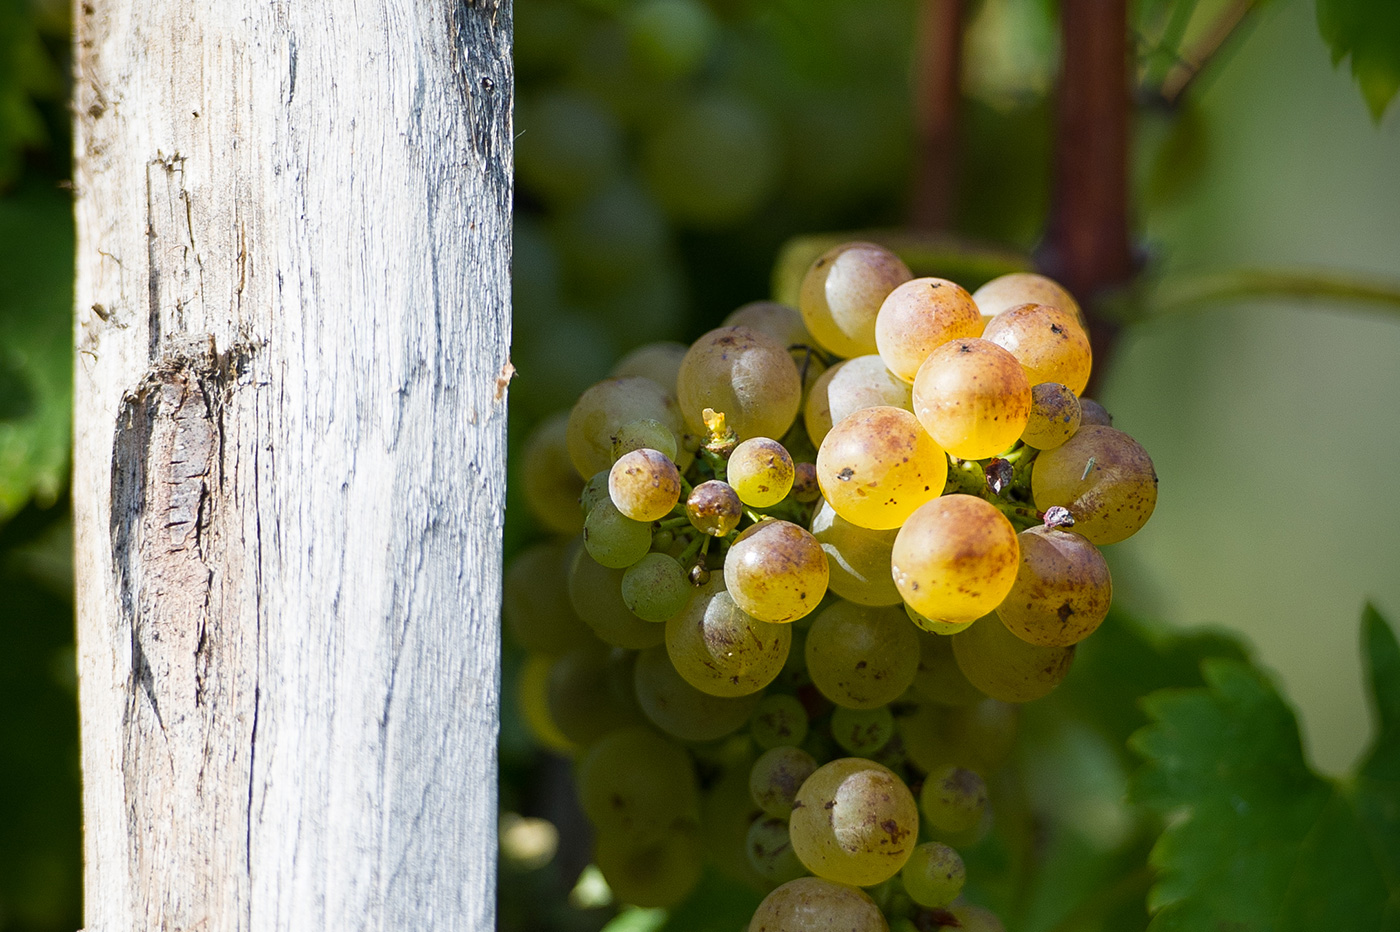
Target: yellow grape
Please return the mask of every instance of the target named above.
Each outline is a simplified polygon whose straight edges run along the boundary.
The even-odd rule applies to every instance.
[[[1075,647],[1055,647],[1030,644],[1013,635],[997,617],[992,616],[981,620],[965,631],[952,636],[954,655],[960,668],[971,683],[990,697],[1006,702],[1023,703],[1044,697],[1068,675]]]
[[[973,297],[985,322],[1008,308],[1027,303],[1035,303],[1058,308],[1072,315],[1082,328],[1087,327],[1081,308],[1069,291],[1048,277],[1034,273],[1010,273],[989,281],[973,293]]]
[[[1039,450],[1052,449],[1061,445],[1076,433],[1082,421],[1082,410],[1080,401],[1074,392],[1062,383],[1046,382],[1032,386],[1032,404],[1028,421],[1021,438],[1024,443]]]
[[[687,516],[692,526],[703,533],[717,537],[725,536],[736,528],[743,515],[742,504],[733,488],[721,480],[709,480],[696,486],[688,497],[686,505]]]
[[[844,360],[824,372],[808,395],[804,410],[804,423],[813,444],[819,447],[833,425],[856,411],[879,405],[889,406],[912,410],[910,385],[891,372],[878,355],[867,355]]]
[[[918,509],[899,531],[892,552],[892,576],[906,603],[918,613],[932,619],[955,622],[971,621],[989,613],[1005,598],[1015,580],[1019,558],[1019,548],[1015,530],[1005,516],[992,504],[970,495],[954,494],[939,497]]]
[[[758,436],[782,437],[794,421],[801,405],[802,387],[798,369],[786,348],[765,333],[741,326],[718,328],[703,335],[693,344],[683,360],[677,379],[678,399],[686,424],[693,433],[704,437],[703,411],[708,408],[725,414],[727,423],[741,439]]]
[[[842,518],[824,499],[819,504],[811,520],[810,530],[822,546],[828,558],[830,590],[845,599],[863,605],[898,605],[902,599],[890,573],[890,557],[897,530],[873,530],[861,527]]]
[[[920,654],[917,631],[897,608],[861,606],[839,599],[820,612],[807,632],[804,653],[808,672],[818,690],[827,698],[838,705],[855,709],[873,709],[895,700],[911,686],[917,673]]]
[[[1030,383],[1056,382],[1066,385],[1077,395],[1082,393],[1088,382],[1092,360],[1089,339],[1072,315],[1057,308],[1036,304],[1022,304],[1003,311],[987,324],[981,337],[1008,350],[1024,367]]]
[[[566,441],[570,458],[579,475],[586,479],[601,471],[608,471],[613,464],[612,445],[613,437],[623,425],[636,420],[649,419],[658,421],[678,437],[682,435],[684,423],[675,396],[650,379],[638,375],[605,379],[586,390],[571,409],[567,426]]]
[[[625,454],[613,465],[609,477],[609,492],[611,500],[621,513],[632,520],[644,522],[657,521],[669,514],[679,500],[681,488],[681,478],[676,466],[665,454],[653,449],[638,449]]]
[[[876,323],[876,339],[879,355],[891,372],[907,383],[912,383],[923,361],[937,348],[952,339],[976,337],[981,326],[981,317],[977,306],[965,289],[953,282],[939,278],[918,278],[904,283],[890,293],[881,306]]]
[[[689,683],[705,693],[716,696],[742,696],[761,691],[780,673],[788,657],[792,634],[790,626],[769,624],[753,618],[738,607],[725,589],[722,574],[715,573],[703,587],[695,591],[686,607],[666,623],[666,646],[668,655],[677,672]]]
[[[1126,434],[1111,427],[1089,425],[1081,427],[1069,441],[1057,448],[1040,452],[1032,469],[1032,491],[1036,508],[1042,511],[1056,505],[1065,507],[1074,519],[1073,530],[1097,545],[1116,543],[1136,533],[1152,515],[1157,499],[1157,477],[1151,459],[1141,445]]]
[[[1021,363],[1005,349],[983,339],[957,339],[944,344],[930,355],[916,374],[913,389],[914,411],[925,430],[951,455],[963,459],[983,459],[1004,451],[1015,443],[1025,428],[1031,408],[1031,387]]]
[[[799,308],[808,330],[822,347],[842,358],[877,353],[875,334],[876,320],[881,304],[894,288],[913,277],[908,268],[893,252],[875,244],[856,242],[836,246],[814,261],[802,280],[799,295]]]
[[[791,842],[802,863],[816,875],[828,880],[862,886],[878,884],[898,873],[917,844],[919,819],[915,798],[899,776],[884,766],[863,758],[841,758],[821,766],[800,787],[789,822]]]
[[[826,501],[844,519],[864,528],[883,530],[898,528],[918,507],[942,494],[948,467],[945,453],[908,410],[887,406],[876,406],[855,412],[836,425],[822,442],[816,464],[819,483]]]
[[[787,450],[778,442],[765,437],[754,437],[743,441],[734,449],[728,461],[726,475],[727,481],[743,503],[756,508],[765,508],[776,504],[786,497],[792,486],[795,473],[794,463]]]
[[[725,327],[742,326],[768,334],[784,347],[811,346],[814,342],[803,321],[802,314],[795,308],[775,301],[755,301],[743,305],[728,315],[721,323]]]
[[[801,877],[777,887],[761,902],[748,927],[747,932],[889,932],[889,927],[880,909],[868,894],[856,887],[812,877]]]
[[[776,623],[791,622],[808,614],[819,605],[827,590],[829,573],[826,557],[818,541],[805,529],[786,521],[771,519],[754,525],[741,533],[730,547],[724,563],[724,578],[729,594],[740,608],[760,621]]]
[[[1106,617],[1113,597],[1110,570],[1099,549],[1078,533],[1038,525],[1019,534],[1020,564],[1016,580],[1009,594],[995,612],[1008,630],[1027,643],[1061,647],[1075,644],[1092,634]]]

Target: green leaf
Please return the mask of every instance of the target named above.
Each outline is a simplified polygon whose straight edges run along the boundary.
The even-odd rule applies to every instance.
[[[1400,5],[1393,0],[1317,0],[1317,17],[1320,34],[1330,48],[1334,66],[1350,55],[1352,74],[1375,120],[1379,121],[1400,87]]]
[[[1236,932],[1288,932],[1323,929],[1400,930],[1400,702],[1400,649],[1391,630],[1372,608],[1362,619],[1373,693],[1381,726],[1375,745],[1355,780],[1338,783],[1315,774],[1305,761],[1294,714],[1262,672],[1237,660],[1212,659],[1203,664],[1206,688],[1162,690],[1147,698],[1146,707],[1153,723],[1134,735],[1131,745],[1147,759],[1133,783],[1132,797],[1170,820],[1153,851],[1152,862],[1160,874],[1148,901],[1154,915],[1150,932],[1230,929]]]

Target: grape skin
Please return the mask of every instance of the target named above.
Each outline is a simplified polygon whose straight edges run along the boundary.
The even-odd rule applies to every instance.
[[[1043,382],[1032,387],[1032,405],[1029,417],[1021,438],[1024,443],[1039,450],[1054,449],[1067,441],[1077,432],[1082,420],[1082,411],[1079,399],[1074,392],[1062,383],[1052,382]]]
[[[566,432],[566,441],[570,458],[580,476],[586,478],[612,467],[612,439],[622,425],[641,419],[654,419],[667,427],[677,438],[682,434],[684,423],[677,401],[668,391],[648,378],[630,376],[605,379],[586,390],[571,409]]]
[[[1107,615],[1112,599],[1111,576],[1106,562],[1099,550],[1081,535],[1067,530],[1038,526],[1022,532],[1018,537],[1021,556],[1016,582],[995,612],[1008,630],[1024,641],[1039,645],[1065,647],[1082,641],[1095,631]]]
[[[677,672],[695,688],[714,696],[742,696],[761,691],[780,673],[788,657],[792,634],[790,627],[759,621],[741,610],[725,590],[722,575],[713,573],[709,582],[694,594],[684,609],[666,623],[666,646],[668,655]]]
[[[799,790],[789,823],[792,844],[802,863],[817,876],[838,882],[867,886],[883,882],[900,871],[917,842],[919,820],[917,806],[908,788],[896,774],[884,766],[863,758],[840,758],[818,768]]]
[[[987,805],[987,787],[981,776],[969,769],[950,765],[929,773],[920,794],[920,811],[929,826],[945,832],[963,832],[976,826],[981,820]]]
[[[774,890],[762,901],[749,924],[747,932],[889,932],[889,927],[879,908],[868,894],[858,888],[813,877],[804,877],[790,881]]]
[[[745,327],[726,327],[710,331],[695,342],[685,356],[678,377],[679,403],[686,425],[698,435],[705,435],[703,413],[706,408],[725,414],[728,425],[741,440],[751,437],[782,437],[794,421],[801,405],[802,387],[797,367],[785,348],[768,335]]]
[[[903,598],[915,611],[929,618],[959,623],[983,617],[1002,601],[1014,583],[1019,559],[1019,546],[1014,528],[995,506],[974,496],[955,494],[940,497],[919,508],[899,530],[892,552],[892,576]]]
[[[788,746],[780,746],[771,749],[760,755],[751,768],[749,778],[750,793],[754,801],[766,814],[786,819],[790,815],[798,792],[803,783],[818,769],[818,764],[811,754],[800,748]]]
[[[1145,524],[1155,508],[1157,496],[1157,477],[1151,459],[1141,445],[1126,434],[1111,427],[1088,425],[1081,427],[1074,437],[1060,447],[1039,453],[1032,470],[1032,492],[1037,509],[1043,511],[1055,505],[1066,507],[1075,520],[1073,530],[1097,545],[1116,543],[1133,535]]]
[[[1091,373],[1091,352],[1088,337],[1072,316],[1057,308],[1036,304],[1023,304],[1009,309],[996,316],[985,328],[982,338],[1001,346],[1012,354],[1024,368],[1030,383],[1056,382],[1066,385],[1077,395],[1083,392]]]
[[[620,584],[623,601],[634,614],[646,621],[663,624],[684,610],[693,597],[692,589],[680,564],[672,557],[659,553],[650,553],[624,571]]]
[[[665,454],[653,449],[638,449],[625,454],[613,465],[609,475],[609,494],[613,503],[623,515],[636,521],[645,522],[657,521],[666,516],[678,502],[681,489],[681,477],[675,465]],[[648,529],[648,547],[650,547],[650,530]]]
[[[724,580],[729,593],[739,607],[760,621],[776,623],[791,622],[808,614],[818,606],[827,590],[829,572],[825,554],[817,540],[805,529],[786,521],[770,519],[752,526],[740,534],[730,548],[724,564]]]
[[[1012,307],[1027,303],[1033,303],[1055,307],[1070,314],[1079,324],[1082,329],[1087,327],[1081,308],[1069,291],[1050,278],[1034,273],[1010,273],[989,281],[973,293],[972,297],[985,321],[989,322],[995,316]]]
[[[598,503],[589,513],[585,521],[583,539],[588,555],[600,565],[613,569],[623,569],[637,562],[647,553],[651,546],[652,530],[649,522],[637,521],[623,514],[610,499]]]
[[[1010,448],[1023,433],[1031,408],[1031,384],[1020,362],[1005,349],[983,339],[957,339],[944,344],[928,357],[918,371],[913,384],[913,409],[923,427],[948,454],[963,459],[984,459]]]
[[[1074,647],[1050,647],[1030,644],[1013,635],[996,616],[983,619],[965,631],[952,636],[954,654],[960,669],[971,683],[990,697],[1012,703],[1022,703],[1041,698],[1053,690],[1068,674],[1075,651]]]
[[[913,682],[919,659],[918,633],[899,610],[891,607],[869,607],[838,600],[820,612],[809,629],[804,649],[808,672],[819,691],[834,703],[854,709],[874,709],[899,697]]]
[[[857,411],[880,405],[912,410],[912,387],[890,371],[879,355],[866,355],[844,360],[826,370],[816,381],[808,395],[803,411],[804,423],[813,444],[819,447],[832,427]]]
[[[760,695],[756,693],[740,697],[719,697],[702,692],[686,681],[674,668],[663,645],[640,651],[637,657],[635,672],[636,699],[643,713],[661,730],[684,741],[712,741],[734,732],[747,722]]]
[[[939,278],[917,278],[898,286],[885,299],[879,311],[875,331],[878,354],[890,371],[907,383],[912,383],[921,365],[935,349],[952,339],[977,337],[981,326],[981,316],[977,306],[965,289],[953,282]]]
[[[772,693],[764,696],[755,710],[750,728],[751,735],[757,747],[767,750],[777,747],[801,745],[807,735],[809,724],[806,711],[801,702],[791,695]]]
[[[839,423],[825,438],[817,455],[817,473],[823,496],[839,516],[856,525],[877,531],[900,527],[916,509],[940,495],[946,482],[947,460],[940,447],[909,411],[887,406],[877,406],[857,411]]]
[[[842,358],[876,353],[875,326],[881,304],[895,287],[913,277],[907,266],[892,252],[876,244],[856,242],[834,247],[815,260],[803,278],[799,293],[799,308],[808,330],[822,347]]]
[[[890,558],[897,529],[872,530],[853,524],[840,516],[824,499],[813,514],[809,529],[822,546],[828,558],[830,590],[845,599],[859,604],[876,606],[901,604],[901,597],[890,574]]]
[[[792,458],[780,443],[765,437],[754,437],[741,442],[730,455],[726,472],[727,480],[743,503],[756,508],[765,508],[776,504],[786,497],[792,486],[795,470]]]

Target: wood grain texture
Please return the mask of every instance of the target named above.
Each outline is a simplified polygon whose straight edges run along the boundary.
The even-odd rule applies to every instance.
[[[77,354],[74,473],[84,785],[87,930],[483,930],[494,928],[496,757],[501,528],[505,496],[505,398],[500,376],[508,371],[511,166],[511,10],[507,3],[364,0],[342,5],[289,0],[79,0],[76,6]]]

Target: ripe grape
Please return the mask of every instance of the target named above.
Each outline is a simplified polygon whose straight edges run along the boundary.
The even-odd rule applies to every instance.
[[[784,347],[811,346],[814,342],[804,323],[800,311],[788,305],[772,301],[756,301],[745,304],[731,313],[722,322],[723,327],[742,326],[768,334]]]
[[[821,693],[836,704],[857,709],[871,709],[888,703],[899,697],[913,682],[919,659],[918,634],[899,609],[891,607],[870,607],[839,600],[819,612],[808,632],[804,651],[809,674]]]
[[[912,383],[924,360],[941,345],[953,339],[977,337],[982,324],[979,311],[971,296],[959,285],[942,278],[917,278],[898,286],[885,298],[877,317],[875,334],[879,355],[888,369],[905,382]]]
[[[622,569],[640,560],[651,549],[652,529],[649,521],[637,521],[623,514],[610,499],[597,503],[585,520],[583,539],[588,555],[600,565],[614,569]],[[612,480],[610,475],[609,485],[611,493]]]
[[[625,454],[613,465],[609,477],[609,490],[611,501],[624,516],[640,522],[657,521],[669,514],[679,500],[681,488],[681,478],[676,466],[665,454],[653,449],[638,449]],[[650,547],[650,527],[647,531],[647,546]]]
[[[1032,404],[1029,417],[1021,438],[1029,446],[1042,450],[1056,448],[1073,436],[1081,424],[1082,412],[1080,401],[1074,392],[1062,383],[1052,382],[1043,382],[1032,387]]]
[[[888,743],[895,733],[895,723],[893,714],[887,704],[871,709],[856,709],[840,706],[833,711],[830,725],[833,738],[842,749],[855,756],[873,758]]]
[[[1070,314],[1083,329],[1085,323],[1082,311],[1077,302],[1067,289],[1047,277],[1033,273],[1010,273],[989,281],[973,293],[972,297],[985,321],[989,321],[995,316],[1012,307],[1027,303],[1033,303],[1055,307]]]
[[[970,495],[953,494],[939,497],[918,509],[899,531],[892,552],[892,570],[894,581],[905,601],[917,612],[929,618],[955,622],[973,620],[987,614],[1006,597],[1015,579],[1020,555],[1014,527],[994,505]]]
[[[1077,395],[1082,392],[1087,384],[1091,369],[1091,352],[1087,335],[1071,314],[1057,308],[1036,304],[1023,304],[1005,310],[988,323],[981,337],[1009,351],[1023,365],[1031,385],[1047,382],[1057,382],[1066,385]]]
[[[758,694],[736,697],[718,697],[698,690],[677,673],[662,645],[639,652],[637,656],[635,671],[636,699],[643,713],[664,732],[685,741],[712,741],[732,733],[747,722],[758,699]]]
[[[889,927],[879,908],[867,893],[855,887],[814,877],[802,877],[779,886],[762,901],[749,924],[747,932],[889,932]]]
[[[683,611],[691,600],[693,591],[680,564],[672,557],[659,553],[650,553],[623,572],[620,587],[623,601],[634,614],[646,621],[661,623],[666,622]]]
[[[989,696],[1006,702],[1023,703],[1044,697],[1068,675],[1075,647],[1053,647],[1030,644],[1013,635],[997,617],[991,616],[981,620],[965,631],[952,636],[954,654],[960,668],[971,683]]]
[[[622,595],[623,571],[601,566],[575,543],[572,555],[567,558],[569,600],[576,613],[601,640],[618,647],[637,649],[661,644],[664,638],[664,627],[643,620],[632,612]]]
[[[1151,459],[1141,445],[1126,434],[1110,427],[1089,425],[1081,427],[1074,437],[1058,448],[1039,453],[1032,471],[1032,491],[1037,509],[1044,511],[1054,505],[1064,506],[1074,518],[1073,530],[1096,544],[1112,544],[1130,537],[1145,524],[1155,507],[1157,496],[1157,478]]]
[[[781,746],[771,749],[760,755],[751,768],[749,778],[750,793],[754,801],[766,814],[786,819],[791,813],[799,788],[818,769],[818,764],[811,754],[797,747]]]
[[[756,508],[770,507],[785,498],[792,487],[795,471],[793,462],[787,450],[778,442],[764,437],[753,437],[741,442],[730,455],[726,473],[727,481],[743,503]]]
[[[526,505],[537,522],[549,532],[570,536],[582,530],[582,515],[573,506],[584,486],[569,457],[566,439],[568,418],[566,414],[557,413],[542,421],[534,428],[526,440],[521,455],[520,480]]]
[[[503,583],[503,620],[506,628],[517,644],[531,652],[555,654],[596,642],[591,632],[574,611],[569,600],[566,569],[569,552],[567,543],[551,542],[535,545],[516,555],[506,568]]]
[[[839,356],[850,357],[876,353],[875,324],[881,304],[894,288],[913,277],[907,266],[893,253],[883,247],[868,243],[855,242],[834,247],[815,260],[803,278],[800,289],[799,307],[808,330],[822,347]]]
[[[947,460],[943,452],[910,412],[889,406],[876,406],[855,412],[835,426],[822,443],[815,465],[824,498],[839,515],[857,526],[878,530],[899,528],[917,508],[940,495],[946,482]]]
[[[764,750],[785,746],[797,746],[802,744],[807,735],[809,724],[805,707],[794,696],[778,693],[770,693],[762,698],[754,712],[749,731],[756,745]],[[795,653],[800,657],[800,652],[789,652],[790,657]]]
[[[600,831],[595,840],[594,860],[615,896],[622,901],[636,906],[652,908],[673,906],[685,899],[697,886],[703,869],[702,852],[698,828],[693,822],[680,822],[654,842],[641,846],[620,833]]]
[[[773,816],[767,816],[755,820],[750,827],[746,837],[746,852],[750,865],[770,883],[780,884],[807,875],[807,871],[793,850],[790,842],[787,819]]]
[[[905,891],[914,902],[924,907],[941,909],[950,905],[960,893],[965,883],[966,871],[962,858],[953,848],[938,842],[930,842],[916,846],[901,872],[901,882]]]
[[[925,360],[913,382],[913,409],[923,427],[950,455],[963,459],[982,459],[1000,453],[1014,444],[1026,426],[1031,406],[1031,388],[1024,369],[1013,355],[1001,347],[982,339],[957,339],[942,345]]]
[[[880,405],[912,410],[911,387],[891,372],[878,355],[866,355],[845,360],[826,370],[816,382],[808,396],[804,409],[804,422],[813,444],[820,446],[830,429],[856,411]]]
[[[638,725],[613,731],[597,740],[582,759],[578,769],[577,784],[580,805],[598,831],[619,833],[633,841],[646,843],[657,840],[679,819],[696,820],[699,816],[699,793],[695,773],[688,754],[680,745],[645,726]]]
[[[904,610],[911,621],[924,632],[940,636],[947,636],[968,628],[976,619],[961,621],[948,621],[930,618],[919,613],[906,603],[904,603]]]
[[[615,377],[636,376],[649,378],[673,396],[676,391],[676,382],[681,362],[688,348],[685,344],[673,341],[660,341],[642,345],[621,358],[612,369],[611,375]]]
[[[1096,425],[1112,427],[1113,423],[1112,415],[1097,401],[1081,397],[1080,402],[1082,414],[1081,425]]]
[[[896,774],[884,766],[862,758],[841,758],[821,766],[800,787],[789,822],[792,845],[804,865],[820,878],[868,887],[894,876],[904,865],[917,842],[919,820],[917,806],[908,788]]]
[[[686,424],[698,435],[706,434],[703,413],[706,408],[725,414],[727,423],[741,440],[751,437],[782,437],[793,423],[801,403],[802,387],[797,367],[785,348],[768,335],[745,327],[726,327],[713,330],[700,337],[687,352],[678,375],[678,397]]]
[[[686,511],[691,525],[702,532],[717,537],[723,537],[735,529],[743,516],[743,509],[737,493],[725,482],[718,480],[709,480],[695,487],[687,498]]]
[[[694,593],[683,610],[668,621],[666,627],[666,646],[669,657],[677,672],[695,688],[714,696],[741,696],[759,692],[780,673],[788,657],[792,637],[790,627],[759,621],[740,609],[725,589],[722,575],[714,574],[706,585]]]
[[[902,598],[891,577],[890,561],[896,529],[872,530],[858,526],[841,517],[827,502],[822,501],[812,516],[810,531],[822,546],[828,558],[830,590],[845,599],[864,605],[897,605]]]
[[[637,376],[608,378],[592,386],[581,395],[570,412],[566,438],[570,458],[581,477],[589,477],[612,466],[612,439],[622,425],[641,419],[651,419],[661,422],[678,438],[683,430],[683,421],[677,401],[668,391],[650,379]]]
[[[1020,548],[1020,567],[1010,593],[995,611],[1008,630],[1028,643],[1063,647],[1077,643],[1092,634],[1107,615],[1112,599],[1111,578],[1107,564],[1097,547],[1074,531],[1038,526],[1022,532],[1018,537]]]
[[[793,621],[806,615],[816,608],[826,593],[829,573],[825,554],[817,540],[805,529],[786,521],[770,519],[753,525],[738,536],[728,551],[724,566],[725,584],[735,603],[743,610],[761,621],[779,623]]]
[[[920,810],[930,827],[945,832],[963,832],[976,826],[981,820],[987,804],[987,787],[981,776],[969,769],[949,765],[929,773],[920,794]]]

